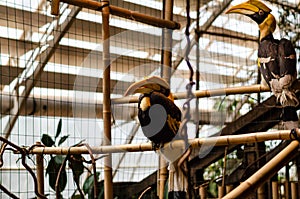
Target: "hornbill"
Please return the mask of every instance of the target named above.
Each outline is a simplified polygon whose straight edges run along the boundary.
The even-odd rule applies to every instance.
[[[271,9],[266,6],[265,4],[258,0],[249,0],[249,1],[233,6],[226,11],[226,14],[231,13],[235,13],[242,14],[249,17],[257,23],[259,27],[260,33],[258,53],[258,58],[257,62],[263,77],[271,89],[276,98],[278,103],[283,107],[282,117],[284,129],[298,128],[298,118],[295,107],[298,106],[299,102],[292,87],[293,82],[296,80],[297,73],[296,64],[296,52],[290,40],[282,38],[281,40],[274,39],[273,34],[276,28],[276,21],[274,17],[271,13]]]
[[[139,98],[138,105],[138,117],[144,134],[152,143],[154,149],[160,149],[160,152],[169,163],[169,174],[168,199],[181,199],[186,197],[190,186],[188,182],[189,176],[187,162],[189,156],[192,151],[184,145],[182,148],[178,147],[177,148],[164,146],[165,143],[170,142],[174,139],[187,141],[187,136],[182,136],[180,131],[181,119],[182,114],[180,109],[175,105],[173,96],[170,90],[169,84],[163,79],[156,76],[152,76],[131,85],[127,90],[124,95],[125,96],[135,93],[142,93]]]
[[[175,105],[173,96],[170,91],[170,87],[168,83],[163,79],[157,76],[153,76],[148,78],[144,79],[133,84],[128,88],[124,95],[125,96],[135,93],[142,93],[139,98],[138,105],[138,118],[142,128],[144,135],[152,142],[154,147],[157,148],[161,146],[165,143],[169,142],[175,137],[180,126],[181,120],[181,112],[179,108]]]

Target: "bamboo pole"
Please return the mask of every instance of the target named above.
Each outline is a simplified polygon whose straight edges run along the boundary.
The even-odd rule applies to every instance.
[[[275,199],[279,199],[279,191],[278,182],[276,181],[272,181],[272,198]]]
[[[162,61],[161,59],[162,67],[162,76],[166,81],[170,83],[171,76],[172,60],[172,36],[173,32],[172,29],[163,29],[162,46]],[[168,172],[169,174],[167,167],[168,166],[167,162],[163,156],[162,153],[159,158],[159,162],[158,179],[157,183],[158,185],[158,195],[159,199],[163,199],[164,197],[165,189],[165,185],[167,181],[168,177]],[[162,15],[163,20],[172,21],[173,19],[173,0],[164,0],[163,2],[163,6],[164,8],[162,12],[163,17]]]
[[[284,186],[284,194],[285,198],[288,198],[286,199],[290,198],[290,188],[289,181],[290,180],[286,179],[283,184]]]
[[[290,144],[267,163],[260,169],[245,181],[239,185],[239,186],[224,197],[222,198],[224,199],[241,198],[245,198],[248,194],[252,192],[265,182],[265,181],[273,175],[287,163],[296,156],[298,147],[299,149],[299,143],[297,140],[293,140]]]
[[[67,3],[73,5],[90,9],[98,11],[103,11],[104,6],[108,6],[109,10],[110,10],[110,14],[128,19],[129,19],[140,22],[150,25],[163,28],[172,29],[180,29],[180,24],[176,22],[162,19],[148,15],[143,14],[135,11],[133,11],[115,6],[111,5],[107,5],[107,1],[97,2],[99,1],[87,0],[61,0],[61,2]]]
[[[261,142],[271,140],[290,140],[291,138],[290,130],[280,130],[282,131],[264,132],[260,132],[238,135],[233,135],[214,137],[203,138],[189,139],[188,143],[190,147],[194,148],[201,147],[204,143],[205,145],[224,146],[251,143]],[[103,146],[91,147],[93,153],[97,154],[118,153],[131,152],[152,151],[153,149],[151,143],[141,143],[139,144],[111,145]],[[34,154],[55,154],[59,155],[73,154],[88,154],[88,150],[84,146],[74,147],[40,147],[36,146],[28,152]],[[186,144],[181,140],[177,140],[165,144],[164,147],[182,147]],[[300,130],[296,128],[297,136],[300,136]]]
[[[225,193],[225,187],[221,186],[218,186],[218,198],[220,198],[224,197]]]
[[[36,173],[37,179],[38,185],[37,183],[38,189],[38,193],[42,195],[44,195],[44,163],[43,154],[36,154]],[[35,143],[38,145],[41,145],[41,143],[39,142]],[[40,197],[36,197],[39,199],[40,199]]]
[[[110,35],[109,24],[110,11],[108,6],[110,1],[106,1],[103,5],[102,14],[102,24],[103,46],[103,61],[105,68],[103,74],[103,117],[104,139],[104,145],[107,146],[111,145],[111,115],[110,92],[110,45],[109,39]],[[112,158],[110,154],[104,158],[104,199],[113,199],[113,194],[112,171]]]
[[[297,199],[298,198],[297,195],[297,191],[298,193],[297,188],[297,182],[291,182],[291,199]]]
[[[59,102],[55,101],[56,96],[50,96],[53,100],[49,100],[49,96],[39,95],[35,94],[28,97],[23,108],[20,108],[20,115],[36,114],[41,115],[45,114],[49,115],[53,115],[56,113],[64,112],[69,114],[63,116],[69,117],[74,116],[72,110],[72,102],[75,100],[71,97],[62,97],[62,100]],[[229,95],[249,93],[256,92],[264,92],[269,91],[269,88],[258,85],[251,85],[253,86],[235,87],[223,89],[219,89],[196,91],[193,93],[196,98],[210,97],[212,93],[214,96],[219,95]],[[0,92],[0,114],[7,114],[13,107],[13,100],[14,96],[10,94],[5,92]],[[111,99],[111,104],[115,104],[138,103],[138,96],[129,96],[127,97],[117,98]],[[186,93],[179,92],[181,93],[174,93],[175,99],[186,99]],[[95,104],[90,103],[87,101],[85,103],[84,101],[85,111],[91,108],[95,108]],[[101,111],[102,105],[102,101],[96,101],[97,112]],[[82,112],[83,117],[88,117],[88,112]],[[97,115],[97,117],[102,117],[102,115]],[[59,105],[56,104],[59,103]]]
[[[253,93],[266,92],[271,91],[269,87],[257,84],[255,85],[236,87],[223,88],[219,89],[203,90],[194,91],[193,94],[195,98],[201,98],[215,96],[231,95],[242,94],[248,94]],[[125,97],[112,99],[112,103],[115,104],[133,103],[137,103],[138,101],[138,96],[128,96],[130,97]],[[173,93],[174,98],[175,100],[180,99],[187,99],[187,95],[186,92],[181,92],[177,93]]]
[[[207,185],[203,185],[205,186],[201,186],[200,185],[199,190],[200,199],[206,199],[207,197]]]
[[[54,15],[58,16],[59,14],[59,8],[60,0],[52,0],[51,3],[51,14]]]

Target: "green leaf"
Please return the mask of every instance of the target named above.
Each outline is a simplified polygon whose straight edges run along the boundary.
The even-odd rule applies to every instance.
[[[73,199],[81,199],[81,195],[77,194],[78,195],[74,195],[70,198]]]
[[[84,172],[84,167],[82,159],[82,156],[80,154],[74,155],[72,155],[69,159],[69,165],[73,173],[74,180],[78,182],[79,182],[80,175]]]
[[[83,190],[85,194],[89,193],[90,189],[92,189],[94,185],[94,174],[93,174],[89,176],[85,181],[83,185]],[[97,175],[97,179],[99,179],[100,172],[97,172],[96,175]]]
[[[61,166],[62,166],[63,162],[63,156],[55,156],[50,159],[45,173],[49,175],[49,185],[54,191],[55,189],[55,185],[58,174]],[[67,182],[67,176],[65,168],[65,165],[63,165],[63,166],[59,182],[59,191],[61,192],[65,189]]]
[[[41,142],[42,140],[42,142],[45,146],[50,147],[54,145],[55,143],[51,137],[47,134],[43,134],[42,137]]]
[[[61,137],[59,141],[58,146],[60,146],[64,141],[65,143],[65,140],[70,136],[68,135]]]
[[[60,119],[58,125],[55,137],[56,140],[57,136],[58,138],[61,132],[62,126],[62,119]]]

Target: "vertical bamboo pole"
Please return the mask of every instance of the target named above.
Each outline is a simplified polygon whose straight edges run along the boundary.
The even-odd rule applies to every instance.
[[[291,197],[289,197],[290,195],[290,191],[289,186],[290,188],[289,184],[289,180],[287,178],[285,182],[284,180],[284,193],[286,199],[287,197],[287,199]]]
[[[272,198],[275,199],[279,199],[279,191],[278,182],[277,181],[273,181],[272,184]]]
[[[41,154],[36,154],[36,173],[38,185],[38,193],[42,195],[44,195],[44,168],[43,155]],[[41,145],[41,143],[40,142],[36,142],[37,145]],[[39,199],[40,199],[40,197],[36,197]]]
[[[297,188],[297,184],[299,183],[295,182],[291,182],[291,199],[297,199],[298,198],[297,194],[298,196],[297,192],[298,194]]]
[[[296,152],[299,146],[299,142],[296,140],[294,140],[284,149],[255,173],[235,189],[225,196],[223,199],[240,198],[245,198],[250,193],[261,185],[269,178],[273,175],[293,158],[298,154],[294,153]]]
[[[169,82],[171,75],[171,70],[172,62],[171,64],[172,58],[172,32],[174,32],[170,29],[163,29],[164,32],[163,37],[164,35],[163,42],[163,64],[162,77],[166,79]],[[173,0],[164,0],[165,5],[164,7],[165,9],[163,15],[165,20],[173,20]]]
[[[111,117],[110,94],[110,44],[109,39],[110,35],[109,26],[109,21],[110,11],[108,6],[103,5],[102,14],[102,24],[103,46],[103,60],[105,68],[103,74],[103,112],[104,134],[104,145],[111,145]],[[111,154],[105,157],[104,162],[104,199],[113,199],[113,194],[112,171],[112,161]],[[109,1],[104,2],[109,4]]]
[[[218,186],[218,198],[221,199],[225,194],[225,190],[223,186],[221,185],[222,186]]]
[[[207,185],[203,185],[205,186],[200,186],[199,191],[200,199],[206,199],[207,197]]]
[[[172,30],[168,29],[164,29],[161,31],[165,31],[163,33],[162,54],[163,52],[162,59],[162,66],[163,64],[162,71],[162,77],[168,82],[170,82],[171,74],[171,70],[172,62],[171,64],[172,52],[171,53],[172,45]],[[164,199],[164,190],[168,175],[167,164],[166,160],[161,156],[160,155],[159,162],[158,182],[158,195],[160,199]],[[172,20],[173,18],[173,0],[164,0],[163,3],[164,5],[163,18],[167,20]]]
[[[59,10],[60,0],[52,0],[51,3],[51,14],[57,16],[59,15]]]

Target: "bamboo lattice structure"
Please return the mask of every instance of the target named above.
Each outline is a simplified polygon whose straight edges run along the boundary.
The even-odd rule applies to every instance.
[[[271,177],[287,163],[293,159],[297,154],[296,152],[299,147],[299,142],[298,140],[294,140],[284,149],[279,153],[271,160],[245,181],[243,182],[237,187],[225,196],[224,195],[223,199],[242,198],[246,198],[250,192],[252,192],[262,185],[265,181]]]
[[[108,5],[109,10],[111,14],[117,16],[129,19],[158,27],[172,29],[178,29],[180,28],[180,24],[176,22],[170,20],[166,20],[151,16],[140,13],[115,6],[111,5]],[[68,4],[86,8],[98,11],[102,11],[102,10],[106,5],[109,1],[103,1],[101,2],[89,0],[61,0],[61,2],[68,3]]]
[[[221,146],[225,146],[249,143],[261,142],[271,140],[290,140],[297,139],[300,135],[300,130],[296,128],[296,137],[292,136],[291,131],[287,130],[267,132],[260,132],[238,135],[232,135],[215,137],[201,138],[191,139],[188,141],[189,145],[193,148],[200,147],[205,144],[206,145]],[[91,147],[93,153],[96,154],[119,153],[129,152],[152,151],[153,149],[151,143],[141,143],[139,144],[126,144],[122,145]],[[76,147],[40,147],[36,146],[28,153],[35,154],[87,154],[89,153],[86,147],[82,146]],[[183,147],[185,143],[181,140],[177,140],[165,144],[164,147],[176,148],[177,147]]]

